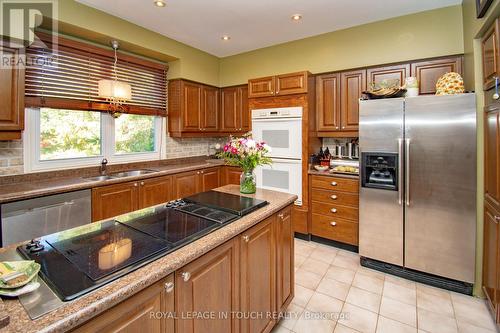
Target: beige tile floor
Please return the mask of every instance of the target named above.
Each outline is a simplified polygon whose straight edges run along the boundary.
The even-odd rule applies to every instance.
[[[495,325],[489,313],[484,300],[432,287],[365,268],[359,265],[359,256],[355,253],[320,244],[296,239],[295,246],[295,268],[296,274],[295,297],[287,310],[288,314],[272,332],[277,333],[350,333],[354,332],[371,333],[479,333],[495,332]]]

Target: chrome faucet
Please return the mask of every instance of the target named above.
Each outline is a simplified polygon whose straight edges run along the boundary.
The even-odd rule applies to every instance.
[[[103,176],[106,175],[107,171],[107,167],[108,161],[105,157],[101,162],[100,170],[100,174]]]

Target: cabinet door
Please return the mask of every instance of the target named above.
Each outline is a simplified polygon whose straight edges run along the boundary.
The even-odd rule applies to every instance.
[[[419,90],[420,94],[436,94],[436,83],[441,76],[449,72],[456,72],[462,75],[462,57],[451,57],[449,58],[441,59],[419,62],[411,64],[411,75],[416,77],[419,83]]]
[[[485,198],[499,210],[500,198],[500,120],[500,104],[496,103],[485,108],[485,121],[484,125],[485,139],[485,180],[484,184],[485,188]]]
[[[359,99],[364,91],[366,90],[366,70],[354,71],[341,73],[341,105],[340,109],[341,129],[344,131],[357,131],[359,124]]]
[[[203,131],[218,131],[218,114],[219,106],[218,108],[219,100],[219,89],[212,87],[206,86],[202,88],[202,106],[201,127]]]
[[[275,76],[269,76],[267,77],[253,79],[249,80],[248,87],[248,97],[250,98],[275,96],[275,84],[276,80]]]
[[[174,199],[172,191],[172,176],[166,176],[164,177],[152,178],[141,181],[140,180],[139,202],[139,208],[143,208],[148,207],[167,202]]]
[[[293,298],[294,292],[294,235],[291,216],[291,207],[289,206],[277,214],[276,226],[277,231],[277,309],[280,311],[284,311]]]
[[[238,280],[239,269],[238,264],[238,249],[237,242],[233,239],[202,256],[176,272],[176,311],[177,315],[193,313],[215,313],[215,318],[206,319],[200,318],[183,318],[176,321],[176,333],[205,333],[238,332],[238,322],[236,318],[231,316],[231,312],[238,310],[239,287]]]
[[[410,64],[401,64],[399,65],[390,66],[374,68],[367,69],[368,85],[369,89],[373,83],[379,83],[385,80],[399,80],[399,85],[404,85],[406,77],[410,75]]]
[[[499,65],[498,61],[499,53],[499,23],[497,18],[493,24],[490,29],[486,32],[481,41],[482,47],[482,55],[483,77],[483,81],[484,89],[486,90],[493,86],[495,78],[499,76]]]
[[[221,186],[221,182],[220,169],[218,168],[208,168],[210,169],[205,169],[200,171],[200,180],[201,184],[200,188],[202,192],[210,190]]]
[[[276,217],[272,216],[243,233],[240,240],[241,248],[241,293],[240,297],[241,311],[244,313],[250,313],[261,314],[262,316],[258,318],[249,318],[241,320],[241,331],[244,333],[254,333],[269,332],[274,324],[273,318],[270,318],[265,314],[274,312],[276,308],[276,278],[274,223]]]
[[[0,69],[0,137],[1,140],[2,131],[16,132],[18,136],[12,136],[11,138],[20,138],[20,134],[24,127],[24,70],[15,68],[13,69],[6,69]],[[5,58],[12,59],[13,64],[19,56],[19,50],[5,47],[0,44],[0,50]]]
[[[178,199],[179,198],[183,198],[195,194],[199,192],[199,171],[189,171],[191,172],[186,172],[174,175],[174,194],[175,192],[174,198]]]
[[[240,131],[245,132],[247,132],[251,130],[251,116],[249,108],[248,99],[248,86],[246,85],[238,88],[238,104],[240,111],[241,117],[240,115],[241,122],[240,127]]]
[[[229,87],[222,90],[221,107],[221,131],[228,132],[234,132],[239,130],[241,123],[241,115],[240,111],[238,107],[238,87]]]
[[[495,213],[490,206],[486,203],[484,214],[484,237],[483,260],[483,290],[488,298],[493,309],[496,311],[499,300],[496,294],[499,290],[498,281],[499,276],[498,267],[498,257],[499,255],[498,250],[499,244],[498,221],[495,220]]]
[[[113,217],[133,211],[139,208],[138,202],[139,182],[130,182],[125,183],[99,187],[92,189],[92,221],[97,221]]]
[[[141,291],[137,294],[101,314],[73,331],[80,333],[86,332],[119,333],[149,332],[153,333],[170,332],[174,332],[174,320],[169,318],[169,314],[174,314],[174,302],[173,277],[172,275]],[[151,318],[152,313],[163,315],[159,318]]]
[[[303,93],[307,93],[308,87],[308,72],[299,72],[295,73],[291,73],[276,76],[276,95],[285,95]]]
[[[340,129],[340,99],[339,95],[340,91],[338,74],[329,74],[316,77],[317,112],[318,126],[317,125],[319,131],[336,131]]]
[[[183,130],[199,131],[201,130],[202,100],[202,86],[199,84],[188,82],[183,82],[183,89],[182,93],[183,103],[182,111],[183,123]]]
[[[242,171],[241,169],[237,167],[233,167],[225,166],[224,169],[224,185],[232,184],[239,185],[240,183],[240,178]]]

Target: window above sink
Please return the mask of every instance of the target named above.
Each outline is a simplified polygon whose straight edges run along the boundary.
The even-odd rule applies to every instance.
[[[129,114],[124,114],[115,119],[107,113],[48,108],[28,108],[26,112],[26,128],[24,137],[25,172],[54,170],[90,166],[97,166],[104,157],[112,163],[124,163],[159,159],[164,157],[164,142],[165,138],[163,134],[165,126],[163,117]]]

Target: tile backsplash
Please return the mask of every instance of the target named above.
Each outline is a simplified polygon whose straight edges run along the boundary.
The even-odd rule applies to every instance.
[[[215,153],[215,146],[217,143],[224,144],[228,138],[182,138],[182,139],[167,137],[166,140],[166,159],[172,159],[188,157],[211,155]],[[0,141],[0,176],[24,174],[23,155],[23,144],[22,140],[16,140],[14,141]]]

